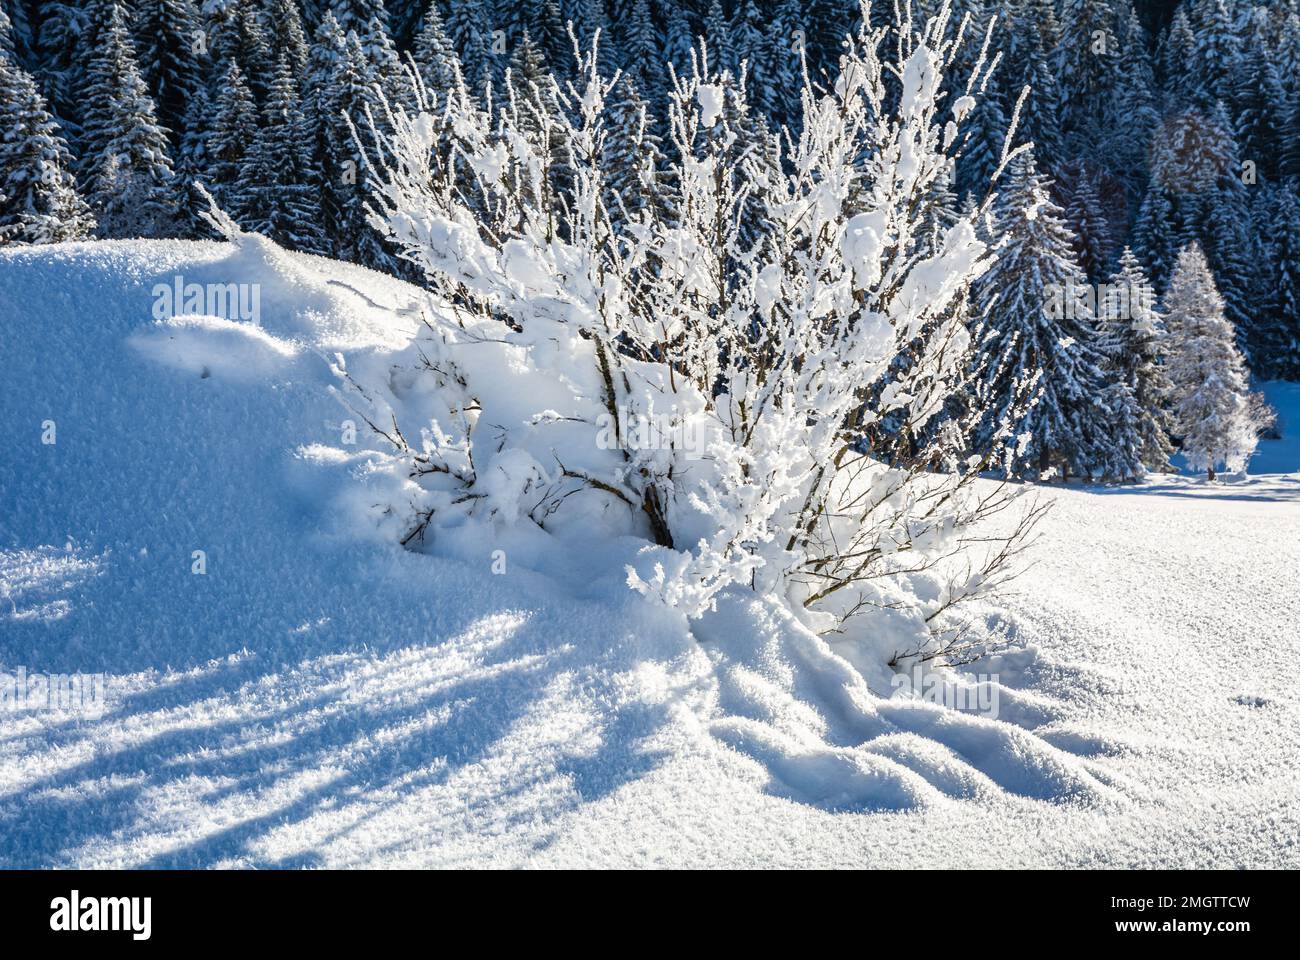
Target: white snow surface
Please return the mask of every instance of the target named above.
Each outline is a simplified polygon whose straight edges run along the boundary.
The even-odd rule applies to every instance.
[[[850,665],[854,653],[818,639],[773,602],[733,590],[694,628],[627,589],[622,570],[645,545],[612,529],[588,538],[515,535],[496,543],[488,525],[418,554],[399,549],[385,517],[363,518],[392,495],[380,445],[342,445],[332,362],[375,376],[418,329],[413,288],[357,267],[283,252],[251,236],[242,244],[109,241],[0,252],[0,673],[107,673],[107,704],[96,714],[31,709],[0,711],[0,866],[170,867],[627,866],[1300,866],[1300,709],[1294,676],[1300,648],[1300,447],[1292,437],[1260,446],[1272,473],[1211,486],[1186,476],[1117,489],[1047,489],[1054,504],[1015,593],[981,613],[1002,623],[1021,646],[968,669],[998,675],[998,720],[888,697]],[[186,282],[261,283],[261,326],[210,316],[153,320],[151,289],[182,273]],[[1300,402],[1292,385],[1271,385],[1268,394],[1300,435]]]

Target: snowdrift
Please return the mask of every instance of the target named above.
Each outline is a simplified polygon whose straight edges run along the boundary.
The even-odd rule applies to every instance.
[[[754,862],[784,823],[797,832],[834,811],[915,811],[962,801],[1123,807],[1133,790],[1094,761],[1049,743],[1055,708],[1039,694],[999,685],[999,719],[892,695],[889,675],[852,662],[773,601],[734,588],[692,629],[680,615],[651,605],[627,587],[625,564],[646,566],[645,542],[593,505],[560,530],[474,524],[412,552],[398,543],[408,532],[390,505],[416,493],[391,456],[339,401],[340,369],[384,394],[389,405],[419,404],[423,382],[411,373],[411,342],[425,323],[454,323],[454,317],[422,315],[419,291],[358,267],[286,252],[252,235],[238,243],[106,242],[0,251],[0,432],[0,672],[105,674],[107,701],[93,714],[28,707],[0,715],[0,864],[132,866],[424,865],[623,862]],[[161,288],[257,285],[257,319],[157,310]],[[761,809],[765,830],[730,832],[725,850],[697,817],[688,828],[674,812],[739,809]],[[506,364],[482,414],[513,424],[520,381]],[[500,502],[507,511],[520,474],[503,469]],[[957,674],[956,684],[994,683]]]

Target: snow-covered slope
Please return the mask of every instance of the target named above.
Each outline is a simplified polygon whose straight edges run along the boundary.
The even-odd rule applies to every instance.
[[[1181,478],[1126,492],[1059,491],[1030,571],[1004,617],[1028,647],[973,668],[999,675],[999,720],[890,699],[773,604],[733,592],[692,632],[627,589],[621,571],[638,547],[627,538],[510,543],[504,573],[481,532],[422,555],[400,550],[382,523],[357,523],[376,502],[375,449],[340,442],[343,409],[329,391],[336,352],[354,369],[380,372],[417,329],[413,288],[358,268],[285,253],[252,237],[243,244],[113,242],[0,252],[0,680],[17,672],[108,674],[105,709],[94,714],[28,709],[0,713],[0,866],[682,865],[1296,864],[1298,710],[1289,677],[1300,643],[1293,574],[1300,556],[1300,478],[1274,477],[1210,489]],[[156,323],[154,286],[184,282],[259,284],[260,326],[201,316]]]

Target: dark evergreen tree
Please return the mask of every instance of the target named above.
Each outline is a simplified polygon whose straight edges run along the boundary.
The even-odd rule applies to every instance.
[[[83,130],[83,165],[88,186],[88,197],[103,237],[168,236],[177,228],[177,206],[167,133],[157,122],[154,104],[140,75],[122,4],[108,0],[108,20],[98,35],[97,52],[89,66],[86,90],[86,117]]]
[[[175,145],[183,135],[188,106],[202,82],[199,55],[194,51],[200,22],[191,0],[136,0],[133,19],[140,67],[148,89],[156,105],[159,122],[171,131]]]
[[[1202,3],[1193,7],[1196,17],[1192,58],[1195,85],[1190,92],[1192,100],[1204,109],[1212,109],[1216,102],[1231,103],[1233,74],[1239,66],[1241,42],[1237,35],[1235,22],[1226,0],[1206,0]]]
[[[1271,180],[1279,177],[1284,158],[1290,105],[1274,57],[1274,52],[1267,44],[1262,24],[1256,30],[1244,58],[1244,66],[1237,71],[1238,82],[1234,99],[1238,105],[1236,132],[1242,158],[1255,164],[1259,175]]]
[[[631,12],[631,17],[622,37],[621,48],[624,59],[624,72],[636,90],[646,92],[652,100],[658,101],[663,91],[663,69],[660,37],[651,18],[648,0],[636,0]]]
[[[345,259],[355,259],[354,243],[350,247],[344,233],[349,203],[356,198],[360,188],[360,163],[344,118],[356,115],[366,101],[366,67],[359,42],[354,44],[355,60],[350,60],[348,42],[332,10],[327,10],[313,35],[304,87],[303,110],[311,154],[318,159],[315,172],[319,175],[320,225],[333,255]],[[426,63],[417,50],[416,57],[427,84],[436,63],[431,53]],[[425,35],[425,52],[433,50],[434,34]],[[438,15],[435,3],[430,7],[435,23]],[[445,90],[436,89],[440,99]]]
[[[569,36],[566,22],[557,0],[541,0],[530,7],[531,11],[528,27],[530,33],[546,61],[558,77],[568,77],[574,72],[575,62],[573,46]]]
[[[0,55],[0,243],[50,243],[87,238],[96,225],[89,208],[79,194],[71,171],[71,156],[32,78],[8,55]]]
[[[747,86],[752,93],[768,82],[764,74],[764,62],[763,55],[764,46],[765,20],[755,0],[741,0],[737,5],[736,14],[731,31],[731,39],[737,64],[747,63],[749,82]]]
[[[1256,355],[1257,368],[1264,376],[1300,382],[1300,203],[1293,189],[1284,187],[1273,191],[1268,219],[1269,233],[1268,281],[1262,304],[1267,312],[1261,319],[1259,338],[1261,346]]]
[[[1156,99],[1158,93],[1149,46],[1149,37],[1131,6],[1120,37],[1122,53],[1116,64],[1118,75],[1112,91],[1113,101],[1108,111],[1112,123],[1105,153],[1109,167],[1126,187],[1135,206],[1147,183],[1150,151],[1161,121]]]
[[[1149,471],[1166,471],[1173,446],[1168,436],[1174,427],[1169,410],[1171,388],[1162,366],[1164,332],[1163,319],[1157,308],[1155,292],[1134,253],[1126,246],[1098,304],[1099,328],[1098,347],[1106,362],[1109,384],[1108,407],[1113,413],[1110,431],[1115,457],[1107,473],[1124,478],[1139,474],[1136,464]]]
[[[1086,474],[1107,458],[1106,410],[1101,403],[1106,382],[1095,343],[1093,311],[1079,293],[1086,289],[1086,278],[1074,259],[1071,236],[1063,220],[1063,211],[1049,200],[1048,183],[1037,171],[1031,150],[1016,157],[996,205],[997,228],[1004,241],[998,260],[975,288],[977,315],[984,317],[987,331],[981,349],[990,356],[978,366],[991,408],[979,432],[985,437],[997,431],[1005,418],[1014,417],[1025,389],[1041,373],[1036,402],[1019,423],[1007,424],[1020,439],[1012,467],[1022,474],[1040,474],[1051,468]]]
[[[1149,276],[1159,291],[1166,288],[1176,260],[1178,251],[1190,235],[1179,221],[1170,189],[1158,182],[1152,182],[1141,204],[1133,232],[1133,242],[1139,258],[1148,265]]]
[[[332,0],[332,10],[344,33],[353,32],[360,38],[364,37],[368,30],[370,21],[375,18],[379,19],[387,32],[388,26],[388,14],[383,0]],[[455,0],[456,4],[464,0]]]
[[[412,56],[423,83],[428,91],[437,95],[440,104],[447,91],[459,86],[463,81],[459,59],[445,29],[438,3],[429,4],[423,21],[413,43]]]
[[[12,21],[5,9],[4,3],[0,1],[0,57],[7,57],[17,63],[19,59],[17,42]]]
[[[1109,265],[1114,245],[1114,231],[1106,213],[1101,196],[1100,169],[1093,165],[1082,161],[1064,165],[1059,173],[1058,190],[1064,212],[1064,218],[1073,236],[1076,260],[1091,283],[1099,283]]]
[[[212,56],[222,77],[231,63],[237,63],[250,91],[259,104],[265,103],[273,76],[275,61],[261,15],[258,0],[230,0],[212,24]]]
[[[997,73],[989,77],[982,92],[976,95],[976,104],[963,125],[963,135],[966,139],[957,166],[959,192],[964,195],[973,194],[982,197],[988,190],[993,177],[999,167],[1009,128],[1009,117]]]
[[[779,0],[774,11],[770,30],[767,34],[764,55],[764,76],[767,83],[755,93],[756,105],[770,116],[774,126],[793,126],[800,118],[803,83],[803,56],[805,44],[802,22],[802,0]]]
[[[263,0],[265,7],[265,21],[268,41],[276,56],[285,58],[295,78],[301,78],[307,67],[308,57],[308,47],[305,30],[297,0]]]
[[[1102,160],[1100,154],[1110,128],[1110,107],[1114,100],[1114,89],[1119,73],[1117,69],[1120,53],[1115,13],[1110,3],[1099,3],[1094,0],[1063,0],[1058,74],[1069,86],[1069,92],[1062,102],[1062,132],[1067,149],[1072,156]]]
[[[725,71],[735,73],[738,63],[729,20],[725,15],[719,0],[711,0],[704,21],[704,36],[707,44],[709,70],[715,74]]]
[[[446,26],[449,38],[461,58],[465,79],[472,93],[477,97],[482,97],[492,82],[493,60],[490,50],[491,37],[484,0],[460,0],[450,8]]]
[[[664,160],[660,142],[654,131],[654,125],[647,103],[640,95],[631,78],[622,78],[612,94],[606,137],[602,151],[602,166],[606,179],[606,193],[604,202],[612,220],[617,224],[636,218],[645,211],[656,207],[662,214],[663,192],[658,181],[658,169]]]
[[[42,66],[40,79],[46,100],[55,116],[67,126],[75,127],[79,116],[78,99],[84,80],[84,72],[91,50],[82,47],[81,38],[89,33],[91,8],[89,4],[77,2],[50,2],[44,4],[38,35],[38,52]]]
[[[237,61],[231,61],[227,68],[212,105],[210,127],[205,147],[207,175],[204,182],[220,204],[231,207],[237,199],[239,179],[249,148],[256,138],[259,124],[256,105]]]
[[[310,142],[300,111],[295,79],[286,57],[282,56],[278,64],[258,134],[242,162],[233,213],[242,225],[292,249],[310,252],[325,251],[324,237],[318,223],[319,207],[313,186],[320,179],[313,170],[313,159],[306,150]]]
[[[691,59],[691,54],[696,42],[696,34],[691,24],[687,10],[683,4],[674,0],[666,0],[666,9],[664,16],[663,59],[671,63],[680,75],[685,70]]]
[[[1160,45],[1160,60],[1165,91],[1175,106],[1184,107],[1192,100],[1197,84],[1194,68],[1194,53],[1196,41],[1185,6],[1180,5],[1175,12]]]

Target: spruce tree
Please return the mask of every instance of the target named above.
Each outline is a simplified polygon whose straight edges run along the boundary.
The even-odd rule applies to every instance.
[[[225,76],[231,63],[237,63],[245,82],[259,105],[265,103],[272,79],[275,61],[262,15],[261,0],[229,0],[225,4],[204,8],[208,15],[211,39],[212,83],[217,86]]]
[[[663,202],[658,183],[658,168],[664,161],[659,139],[655,134],[648,106],[630,77],[620,78],[611,100],[601,163],[606,179],[605,205],[614,224],[622,224],[629,218],[635,219],[645,211],[659,206]]]
[[[17,63],[19,58],[17,43],[12,21],[7,13],[3,2],[0,2],[0,58],[7,57]]]
[[[1243,470],[1258,440],[1250,409],[1248,380],[1245,362],[1235,345],[1235,331],[1227,319],[1211,271],[1197,244],[1191,244],[1181,252],[1165,299],[1169,337],[1167,371],[1172,387],[1172,405],[1182,452],[1192,470],[1206,470],[1209,479],[1214,481],[1217,467],[1224,464],[1229,471]]]
[[[234,214],[242,225],[292,249],[310,252],[325,252],[324,237],[319,225],[319,201],[313,186],[318,180],[312,169],[313,159],[307,151],[310,140],[300,113],[295,80],[286,56],[279,60],[257,138],[242,161]]]
[[[284,57],[295,77],[300,79],[307,67],[308,47],[303,21],[300,14],[297,0],[264,0],[266,29],[269,43],[277,57]]]
[[[1203,6],[1195,26],[1192,59],[1195,85],[1190,92],[1192,99],[1208,110],[1217,102],[1231,103],[1233,75],[1239,67],[1241,41],[1237,34],[1235,22],[1226,0],[1211,0]]]
[[[83,162],[87,177],[89,199],[102,235],[109,237],[170,235],[176,228],[177,203],[167,133],[157,122],[155,107],[139,72],[122,5],[115,0],[108,0],[108,19],[98,36],[98,50],[88,69],[86,118],[83,131]]]
[[[40,80],[45,98],[51,111],[65,126],[74,128],[80,113],[78,97],[84,84],[84,74],[91,51],[82,46],[82,38],[90,35],[90,4],[75,2],[50,2],[44,4],[37,42],[42,67]]]
[[[1111,410],[1119,409],[1110,431],[1121,456],[1133,455],[1144,470],[1166,471],[1173,446],[1169,438],[1173,425],[1169,409],[1171,387],[1163,369],[1164,321],[1157,307],[1155,291],[1132,250],[1126,246],[1098,304],[1099,322],[1098,348],[1105,359],[1111,385]],[[1139,471],[1131,470],[1126,476],[1135,476]]]
[[[1237,71],[1238,82],[1235,99],[1239,106],[1236,121],[1236,132],[1242,158],[1253,162],[1261,176],[1271,180],[1280,176],[1285,153],[1290,104],[1271,49],[1267,46],[1262,26],[1257,26],[1253,40],[1247,51],[1244,67]]]
[[[1109,263],[1114,243],[1113,230],[1106,216],[1101,197],[1100,170],[1084,160],[1064,165],[1059,174],[1058,186],[1066,221],[1074,238],[1076,259],[1091,283],[1099,283]]]
[[[1114,10],[1109,3],[1099,3],[1094,0],[1063,0],[1058,76],[1069,83],[1072,95],[1066,99],[1062,116],[1062,133],[1068,150],[1074,155],[1102,159],[1099,155],[1110,127],[1109,107],[1113,101],[1120,57]]]
[[[1151,280],[1157,289],[1162,291],[1166,288],[1177,258],[1178,250],[1191,236],[1180,223],[1171,190],[1159,181],[1152,181],[1140,206],[1133,232],[1133,245],[1142,262],[1146,263]]]
[[[1105,380],[1095,343],[1094,314],[1087,300],[1078,294],[1086,288],[1086,278],[1075,261],[1071,237],[1060,208],[1050,201],[1047,181],[1037,171],[1031,150],[1014,159],[1005,186],[996,203],[997,231],[1004,239],[997,261],[975,287],[976,314],[986,319],[979,369],[983,383],[979,391],[989,400],[989,413],[978,434],[987,439],[1019,408],[1025,387],[1039,376],[1037,401],[1020,422],[1007,424],[1023,441],[1017,446],[1012,467],[1021,474],[1042,474],[1052,468],[1086,474],[1106,458],[1106,412],[1101,403]]]
[[[373,148],[363,122],[364,112],[373,96],[365,57],[356,34],[349,34],[344,41],[342,55],[335,64],[326,97],[323,134],[326,144],[322,165],[323,189],[322,203],[323,219],[336,256],[372,267],[397,272],[397,261],[368,222],[366,210],[366,170]]]
[[[775,127],[794,125],[800,118],[803,85],[802,58],[804,47],[800,42],[802,26],[802,0],[779,0],[774,11],[771,28],[767,33],[764,55],[766,89],[759,91],[759,104],[770,116]]]
[[[410,79],[382,20],[374,16],[367,24],[366,32],[362,39],[362,45],[369,67],[369,74],[372,84],[377,85],[390,105],[400,105],[411,111],[414,106],[414,92]],[[383,110],[375,110],[376,121],[383,119]]]
[[[133,16],[139,65],[148,89],[155,102],[159,122],[173,133],[173,144],[178,144],[183,133],[188,104],[201,84],[200,61],[193,48],[200,21],[191,0],[136,0]]]
[[[232,61],[228,66],[212,107],[209,131],[206,144],[207,177],[206,184],[218,202],[227,207],[233,206],[237,198],[239,180],[249,148],[256,138],[259,124],[256,105],[238,63]]]
[[[707,46],[709,59],[708,64],[710,71],[716,75],[729,70],[734,76],[738,63],[730,25],[719,0],[710,0],[704,23],[704,35]]]
[[[755,0],[741,0],[737,5],[736,14],[731,31],[731,37],[737,64],[748,63],[749,89],[753,92],[766,82],[762,52],[765,45],[764,41],[765,21]]]
[[[211,228],[202,216],[207,210],[207,201],[193,188],[196,183],[207,185],[208,156],[207,143],[209,134],[207,125],[212,116],[211,102],[206,84],[200,82],[186,104],[186,114],[182,122],[182,131],[174,165],[176,192],[180,206],[179,221],[183,235],[205,235]]]
[[[1110,167],[1124,183],[1134,204],[1139,200],[1148,178],[1149,152],[1161,122],[1156,100],[1158,91],[1146,32],[1131,7],[1121,37],[1122,55],[1116,65],[1118,74],[1112,93],[1113,100],[1109,113],[1112,123],[1106,151]]]
[[[655,26],[651,18],[648,0],[636,0],[631,13],[631,18],[623,34],[621,47],[624,58],[624,73],[635,87],[657,102],[663,88],[660,43]]]
[[[1193,58],[1196,41],[1185,5],[1180,4],[1176,9],[1160,45],[1160,60],[1164,89],[1172,101],[1172,106],[1184,107],[1192,100],[1196,87]]]
[[[311,142],[299,108],[296,84],[286,57],[280,57],[257,134],[240,167],[234,214],[242,225],[294,250],[325,253],[324,236],[320,228],[320,205],[313,186],[319,180],[313,169],[314,159],[307,150]]]
[[[413,45],[412,56],[425,88],[437,96],[437,102],[442,103],[447,92],[463,83],[460,60],[445,30],[438,3],[429,4]]]
[[[1264,303],[1269,310],[1263,319],[1267,326],[1260,332],[1262,345],[1258,352],[1261,368],[1269,378],[1300,381],[1300,202],[1291,186],[1284,186],[1272,191],[1268,222],[1269,236],[1267,280]]]
[[[459,0],[451,8],[447,19],[446,28],[455,50],[459,53],[463,67],[465,80],[473,94],[482,98],[492,82],[493,60],[489,47],[491,40],[484,0]]]
[[[557,0],[541,0],[531,6],[528,29],[546,61],[559,78],[569,77],[574,71],[575,63],[573,48],[567,29],[567,25]],[[652,37],[653,42],[653,24],[651,24]]]
[[[366,35],[371,18],[379,18],[387,32],[388,22],[388,14],[383,0],[333,0],[331,8],[345,35],[350,32],[355,32],[360,39]]]
[[[975,106],[963,127],[963,135],[966,139],[957,166],[959,192],[964,195],[973,194],[982,198],[999,166],[1008,131],[1009,119],[1000,82],[996,73],[988,78],[983,93],[979,95]]]
[[[662,52],[664,61],[672,63],[678,74],[682,75],[689,63],[696,41],[689,16],[683,4],[678,2],[670,2],[665,15],[664,35]],[[795,3],[799,0],[785,0],[790,3]]]
[[[388,30],[396,45],[401,49],[405,49],[412,45],[424,22],[428,9],[439,6],[440,0],[388,0],[385,4],[388,16]],[[311,22],[318,23],[321,18],[317,17]]]
[[[24,243],[39,244],[84,239],[96,226],[89,208],[79,194],[71,171],[71,156],[32,78],[9,56],[0,54],[0,243]]]

